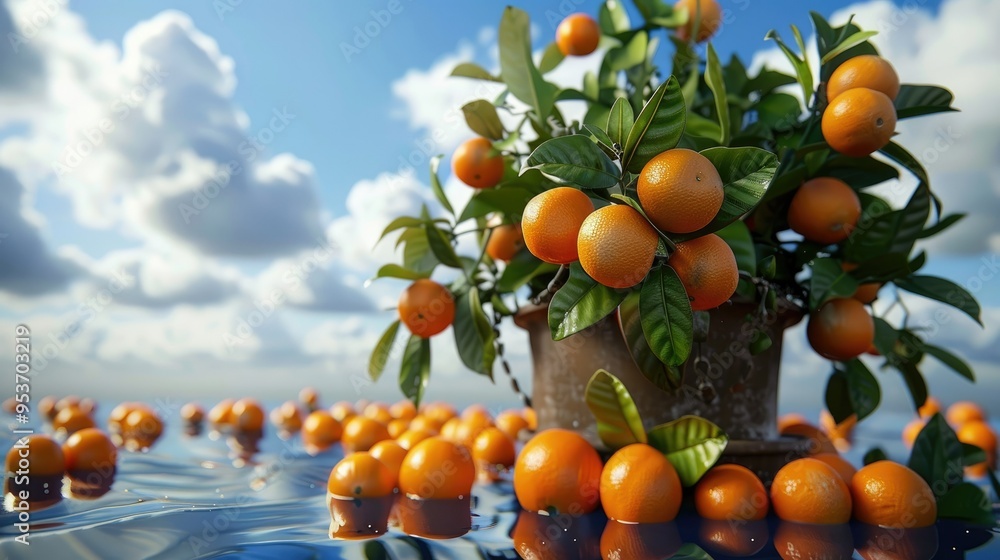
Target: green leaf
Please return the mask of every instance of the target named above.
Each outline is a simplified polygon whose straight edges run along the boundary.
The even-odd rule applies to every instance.
[[[821,64],[826,64],[841,54],[856,46],[865,42],[870,38],[878,34],[878,31],[860,31],[851,35],[845,39],[839,44],[824,54],[821,60]]]
[[[368,371],[370,377],[373,382],[377,382],[383,372],[388,360],[400,326],[400,320],[396,320],[388,326],[380,338],[372,352],[369,362]]]
[[[456,346],[463,363],[470,369],[481,374],[493,377],[493,366],[496,355],[496,349],[494,344],[495,336],[492,324],[483,310],[479,294],[479,290],[475,287],[471,287],[467,292],[463,293],[456,298],[456,306],[453,330],[455,336]]]
[[[852,408],[859,421],[871,415],[879,406],[881,398],[881,390],[878,382],[870,370],[857,358],[844,363],[843,372],[847,382],[848,394]],[[840,418],[834,417],[838,423],[846,419],[846,417]]]
[[[647,162],[660,153],[676,146],[684,131],[686,109],[677,79],[672,77],[657,87],[636,118],[624,145],[623,168],[634,173],[640,172]]]
[[[538,146],[529,156],[521,172],[535,168],[552,181],[573,185],[583,189],[605,189],[616,185],[620,179],[620,172],[612,160],[585,135],[571,135],[550,139]]]
[[[624,46],[610,49],[606,55],[606,62],[612,71],[620,71],[628,69],[641,64],[645,61],[648,43],[648,36],[645,31],[639,31],[632,36]]]
[[[945,216],[940,219],[934,225],[923,230],[918,237],[920,239],[928,238],[936,235],[942,232],[966,217],[966,213],[957,213]]]
[[[628,31],[631,27],[630,19],[626,10],[624,4],[621,0],[610,0],[602,3],[598,13],[598,19],[602,33],[611,36]]]
[[[997,523],[993,515],[991,501],[982,489],[970,482],[961,482],[952,488],[938,499],[938,517],[946,519],[957,519],[986,526],[993,526]]]
[[[840,179],[855,189],[861,189],[899,178],[899,172],[896,167],[870,157],[858,158],[837,155],[827,160],[822,170],[823,176],[828,176]]]
[[[880,447],[875,447],[866,452],[863,458],[863,465],[867,466],[872,463],[884,460],[888,460],[886,453]]]
[[[607,126],[608,136],[611,141],[622,146],[625,144],[629,132],[634,123],[634,116],[632,108],[627,99],[623,98],[618,98],[612,107]]]
[[[857,225],[848,237],[844,250],[845,256],[852,262],[863,262],[888,254],[909,254],[924,228],[930,213],[930,194],[926,184],[919,184],[905,207],[901,210],[887,211],[881,205],[871,208],[865,207]]]
[[[757,355],[767,350],[772,346],[773,342],[768,334],[762,330],[758,329],[754,331],[752,339],[749,346],[750,355]]]
[[[467,124],[472,131],[483,137],[493,140],[498,140],[503,138],[505,131],[497,113],[494,105],[488,101],[479,99],[468,103],[462,106],[462,110]]]
[[[767,69],[766,67],[761,69],[758,75],[748,80],[744,90],[744,96],[756,91],[759,95],[764,96],[770,93],[775,89],[782,86],[796,83],[796,79],[793,77],[778,71]]]
[[[899,92],[894,102],[898,120],[941,112],[956,111],[951,105],[954,98],[953,94],[948,90],[934,85],[922,85],[902,84]]]
[[[981,448],[975,445],[962,442],[963,454],[963,463],[966,467],[980,464],[988,460],[985,451]]]
[[[528,202],[536,195],[540,193],[543,189],[530,188],[526,186],[505,185],[497,188],[477,191],[471,198],[457,221],[461,222],[480,217],[496,212],[509,216],[520,216]]]
[[[798,79],[797,79],[803,91],[803,98],[808,105],[813,95],[813,77],[811,69],[807,59],[803,59],[789,48],[780,37],[776,31],[772,30],[765,35],[765,40],[772,39],[777,43],[779,47],[791,64]]]
[[[847,272],[843,270],[837,260],[830,258],[821,258],[813,261],[811,269],[809,306],[811,310],[816,310],[829,299],[851,297],[858,288],[858,282]]]
[[[741,221],[736,221],[716,232],[730,247],[733,251],[736,258],[739,271],[744,272],[753,276],[757,274],[757,256],[751,233],[745,223]]]
[[[424,272],[428,274],[439,264],[438,260],[430,249],[427,235],[423,227],[412,227],[404,231],[400,237],[400,241],[403,245],[403,266],[408,269]]]
[[[758,148],[748,147],[736,148],[716,147],[699,152],[713,163],[718,171],[723,182],[724,196],[723,204],[719,212],[709,225],[694,233],[676,236],[675,241],[683,241],[715,232],[736,221],[756,207],[759,202],[764,199],[778,166],[777,157],[772,153]]]
[[[678,368],[666,365],[652,352],[642,330],[639,304],[640,292],[630,292],[620,304],[618,310],[620,327],[627,347],[639,371],[651,382],[663,391],[674,392],[681,386],[682,381],[681,374]]]
[[[927,401],[928,391],[926,381],[914,362],[909,360],[905,360],[894,364],[897,370],[899,370],[910,394],[916,411]]]
[[[412,334],[407,343],[402,359],[399,381],[400,390],[418,407],[429,379],[430,367],[430,340]]]
[[[925,353],[934,357],[954,371],[966,378],[970,381],[975,382],[975,376],[973,371],[967,363],[957,356],[945,349],[925,342],[922,347]]]
[[[548,320],[553,340],[561,340],[585,329],[611,314],[624,298],[627,292],[607,287],[590,278],[579,263],[575,262],[570,267],[569,279],[553,296],[549,304]]]
[[[385,264],[377,272],[374,278],[392,278],[413,280],[430,277],[430,271],[415,271],[396,264]]]
[[[680,366],[690,355],[693,343],[693,320],[691,306],[686,292],[676,272],[668,265],[662,264],[651,270],[641,287],[639,304],[642,329],[650,348],[659,359],[668,366]]]
[[[557,265],[546,263],[538,259],[528,251],[523,250],[516,253],[504,270],[497,282],[496,290],[505,293],[511,293],[525,285],[532,279],[543,274],[553,273],[558,269]]]
[[[646,443],[646,434],[638,410],[627,389],[619,379],[603,369],[599,369],[593,375],[586,386],[585,397],[587,405],[597,421],[597,433],[603,443],[611,450],[616,450],[633,443]]]
[[[720,131],[719,141],[723,146],[728,145],[730,137],[730,119],[727,95],[721,64],[713,46],[709,43],[707,51],[707,63],[705,73],[705,81],[714,96]]]
[[[508,6],[505,10],[499,26],[498,39],[499,44],[501,76],[512,94],[533,108],[537,116],[542,119],[546,119],[552,110],[558,87],[545,81],[533,63],[530,39],[530,19],[527,13],[519,9]]]
[[[825,402],[827,409],[838,424],[855,413],[850,398],[850,392],[847,378],[845,373],[836,369],[831,375],[828,380],[825,393]]]
[[[538,66],[539,71],[543,74],[547,73],[555,69],[563,61],[565,57],[559,48],[557,43],[553,42],[548,45],[544,52]]]
[[[963,448],[956,435],[940,413],[936,413],[927,423],[917,436],[909,461],[908,466],[923,478],[940,495],[939,487],[949,491],[963,481]]]
[[[503,82],[500,78],[494,76],[480,66],[473,63],[465,62],[456,66],[451,73],[451,76],[456,77],[462,77],[497,82]]]
[[[894,282],[899,288],[912,293],[947,304],[964,312],[982,326],[980,305],[970,293],[962,287],[947,279],[932,276],[918,275],[896,279]]]
[[[650,445],[662,452],[675,468],[683,485],[687,487],[693,486],[718,460],[728,443],[728,436],[717,426],[708,420],[695,416],[683,416],[679,419],[652,428],[647,434]]]
[[[424,220],[408,216],[402,216],[392,220],[383,231],[378,240],[380,241],[385,238],[388,234],[401,229],[410,227],[421,226],[424,224]]]
[[[996,496],[1000,497],[1000,481],[994,471],[987,469],[987,475],[994,492]]]
[[[810,16],[813,22],[817,37],[817,44],[820,56],[825,55],[834,45],[836,37],[829,23],[824,19],[822,15],[814,11],[810,11]]]
[[[435,257],[443,264],[450,267],[462,269],[462,263],[455,252],[453,247],[448,240],[446,232],[430,223],[426,223],[424,227],[426,233],[429,246]]]
[[[908,170],[925,185],[929,185],[930,181],[927,172],[917,158],[911,154],[901,146],[894,142],[890,142],[878,151]]]
[[[429,166],[430,168],[430,183],[435,196],[445,210],[454,216],[455,212],[450,202],[445,194],[439,179],[438,174],[439,165],[442,158],[441,154],[431,158]]]

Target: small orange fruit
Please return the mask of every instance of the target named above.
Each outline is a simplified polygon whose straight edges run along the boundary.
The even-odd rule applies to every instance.
[[[908,449],[912,449],[916,439],[926,424],[926,420],[921,418],[919,419],[914,419],[905,426],[902,433],[902,440]]]
[[[349,454],[336,464],[330,473],[328,480],[328,491],[335,496],[346,498],[374,498],[387,496],[392,494],[395,484],[394,478],[389,468],[378,459],[367,452],[355,452]]]
[[[597,451],[584,438],[575,432],[557,428],[543,431],[534,436],[524,447],[516,462],[513,483],[516,497],[523,508],[531,512],[550,511],[575,515],[588,513],[597,508],[600,498],[601,475],[603,466]]]
[[[966,471],[971,477],[981,477],[986,475],[986,471],[995,469],[997,464],[997,436],[989,425],[982,421],[970,421],[963,424],[957,431],[958,438],[961,442],[977,446],[985,452],[987,458],[986,462],[968,467]]]
[[[853,359],[866,351],[874,341],[874,321],[862,303],[852,298],[835,298],[826,302],[816,311],[810,315],[807,327],[807,337],[813,349],[826,359],[844,361]]]
[[[516,224],[507,224],[499,225],[493,228],[486,245],[486,253],[493,259],[498,261],[509,262],[521,249],[525,245],[520,223]]]
[[[700,19],[697,31],[696,41],[700,43],[705,41],[715,34],[722,22],[722,10],[717,0],[678,0],[674,6],[675,10],[685,9],[688,14],[688,21],[676,31],[678,38],[684,41],[689,41],[693,35],[695,22],[698,12],[700,12]]]
[[[523,415],[528,424],[528,430],[534,431],[538,429],[538,424],[537,415],[533,408],[529,407],[525,407],[522,412]]]
[[[823,430],[831,439],[836,440],[841,439],[850,441],[853,437],[853,432],[857,423],[857,415],[853,414],[838,424],[832,415],[828,410],[824,409],[819,413],[820,425]]]
[[[70,406],[60,410],[53,421],[53,428],[57,431],[61,431],[70,434],[86,428],[92,428],[96,425],[90,415],[76,407]]]
[[[127,437],[150,443],[161,436],[164,428],[164,424],[158,415],[152,410],[144,406],[135,409],[127,416],[123,424],[123,434]]]
[[[852,157],[864,157],[882,148],[889,143],[895,131],[896,123],[896,113],[891,99],[883,93],[867,88],[860,87],[845,91],[831,101],[822,116],[821,127],[825,141],[836,151]]]
[[[609,518],[620,522],[639,523],[659,523],[673,520],[680,508],[682,493],[680,480],[673,466],[660,451],[646,444],[636,443],[625,446],[614,453],[605,466],[600,478],[600,493],[604,510]]]
[[[392,418],[404,420],[408,422],[417,416],[417,411],[415,405],[409,400],[403,399],[393,404],[389,409]]]
[[[97,410],[97,403],[92,399],[88,397],[80,399],[78,407],[79,409],[88,414],[91,415]]]
[[[309,412],[317,409],[319,405],[319,395],[317,390],[312,387],[305,387],[300,390],[298,396],[299,402],[303,404]]]
[[[346,451],[367,451],[376,443],[380,441],[391,439],[386,426],[380,422],[364,416],[354,416],[344,425],[341,441]]]
[[[389,468],[393,475],[394,481],[398,479],[400,468],[407,454],[407,450],[393,440],[384,440],[373,445],[369,452],[372,456],[379,460]]]
[[[524,241],[529,251],[540,260],[553,264],[569,264],[578,260],[578,237],[583,222],[595,209],[589,197],[580,190],[569,187],[557,187],[534,196],[526,205],[521,222]]]
[[[490,141],[486,138],[478,137],[469,140],[460,145],[454,152],[452,162],[453,172],[462,182],[476,189],[486,189],[494,187],[502,180],[504,173],[504,161],[502,156],[495,151]]]
[[[453,438],[455,442],[460,443],[471,449],[476,437],[486,429],[494,426],[493,420],[487,416],[471,416],[460,420],[454,431]]]
[[[879,56],[869,54],[856,56],[842,63],[831,75],[827,85],[827,100],[833,100],[845,91],[859,87],[868,88],[883,93],[891,100],[895,100],[900,90],[900,80],[892,65],[885,59]]]
[[[63,475],[65,468],[65,462],[62,447],[48,435],[40,434],[26,435],[26,445],[15,445],[6,454],[5,473],[16,473],[20,471],[30,476],[47,477]]]
[[[235,403],[235,399],[227,398],[216,404],[209,412],[208,416],[210,423],[216,426],[227,426],[232,424],[233,422],[232,408]]]
[[[387,431],[392,438],[397,438],[409,429],[409,422],[404,419],[398,418],[390,421],[387,425]]]
[[[50,421],[54,419],[59,410],[56,408],[57,400],[54,396],[45,396],[39,400],[38,408],[41,413]]]
[[[698,311],[716,308],[728,300],[735,292],[739,279],[739,272],[734,253],[727,243],[719,235],[710,234],[677,244],[677,248],[669,258],[668,263],[675,271],[684,287],[691,302],[692,310]]]
[[[787,413],[779,417],[777,421],[777,426],[779,434],[783,434],[787,427],[797,424],[808,424],[809,422],[806,417],[798,413]]]
[[[239,430],[247,432],[257,432],[262,430],[265,419],[265,414],[263,409],[259,403],[253,399],[245,398],[239,400],[233,405],[232,412],[234,427]]]
[[[837,524],[849,522],[851,516],[852,502],[850,489],[834,468],[822,461],[811,458],[801,458],[788,463],[777,472],[771,487],[771,502],[778,517],[785,520],[803,523],[826,524]]]
[[[456,409],[450,404],[443,402],[433,402],[424,406],[420,414],[421,415],[436,422],[432,429],[436,431],[440,429],[443,424],[448,420],[458,415]],[[428,429],[428,426],[423,427]]]
[[[470,495],[475,476],[475,468],[472,457],[466,447],[435,436],[425,439],[417,444],[407,453],[399,474],[399,488],[403,493],[425,499],[456,499]]]
[[[852,480],[851,487],[854,517],[864,523],[886,527],[907,528],[918,528],[935,524],[937,516],[937,507],[935,497],[929,485],[915,472],[903,465],[887,460],[883,460],[869,464],[857,471]]]
[[[295,401],[289,400],[270,412],[270,420],[276,427],[285,432],[293,433],[301,430],[303,423],[302,415],[298,405]]]
[[[302,426],[302,438],[307,447],[322,450],[327,448],[342,439],[344,429],[341,423],[332,416],[329,412],[322,410],[318,410],[309,414],[306,418]]]
[[[484,429],[475,439],[472,448],[473,458],[480,472],[484,473],[488,476],[496,474],[499,468],[507,468],[513,466],[516,458],[515,445],[509,436],[495,426]]]
[[[486,407],[480,404],[472,404],[464,409],[460,415],[461,419],[480,418],[488,420],[486,421],[492,422],[493,416]]]
[[[789,227],[810,241],[826,244],[837,243],[847,238],[856,226],[861,214],[860,199],[852,188],[839,179],[828,177],[820,177],[804,182],[793,196],[788,212]]]
[[[957,429],[967,422],[974,421],[986,421],[986,415],[979,405],[970,401],[958,401],[949,406],[946,412],[946,420],[952,427]]]
[[[883,284],[876,282],[864,283],[859,285],[852,297],[863,303],[868,304],[872,303],[877,297],[878,293]],[[857,268],[858,265],[854,263],[842,262],[841,265],[842,270],[849,272]]]
[[[401,294],[398,304],[398,312],[400,319],[414,335],[424,338],[428,338],[440,333],[452,324],[455,314],[455,303],[451,292],[445,287],[429,279],[417,279]]]
[[[456,417],[447,421],[441,428],[439,435],[451,441],[458,442],[458,429],[463,423],[463,419]]]
[[[117,449],[109,437],[97,428],[86,428],[72,434],[63,445],[62,450],[66,463],[66,472],[96,472],[107,475],[114,471],[117,458]]]
[[[640,203],[651,222],[664,232],[675,233],[692,233],[708,225],[718,213],[723,203],[724,195],[722,179],[711,161],[699,153],[688,149],[678,148],[665,151],[651,159],[643,168],[638,178],[637,192]]]
[[[521,431],[528,429],[528,422],[519,411],[513,410],[506,410],[497,415],[495,423],[497,427],[513,440],[517,440]]]
[[[761,480],[750,470],[742,465],[732,464],[721,464],[710,469],[699,481],[695,489],[695,505],[699,515],[704,518],[718,520],[742,520],[746,521],[763,519],[769,510],[767,492]]]
[[[576,13],[568,16],[558,25],[556,32],[556,44],[563,56],[584,56],[593,53],[597,48],[601,34],[599,25],[592,17],[584,13]]]
[[[353,404],[347,401],[339,401],[330,407],[329,412],[335,419],[342,423],[346,422],[351,417],[357,414]]]
[[[383,424],[386,425],[394,418],[389,409],[389,406],[381,402],[371,402],[363,409],[362,414]]]
[[[577,245],[580,263],[589,276],[603,285],[614,288],[629,288],[638,284],[646,277],[652,264],[659,240],[657,232],[638,211],[625,204],[613,204],[596,210],[586,218],[580,228]]]
[[[198,403],[191,402],[184,405],[180,410],[180,416],[183,421],[189,424],[200,424],[203,420],[205,416],[204,410]]]
[[[779,433],[783,436],[794,436],[805,438],[808,442],[808,454],[827,453],[838,453],[837,448],[827,435],[827,434],[815,426],[807,422],[788,424],[782,427]]]
[[[409,424],[409,429],[412,430],[428,432],[434,435],[438,433],[446,422],[451,420],[442,420],[438,418],[429,417],[419,413]],[[457,420],[457,418],[451,418]]]
[[[822,461],[830,466],[844,479],[845,483],[850,484],[853,477],[857,470],[851,463],[838,454],[832,453],[822,453],[811,456],[815,459]]]
[[[424,440],[435,436],[435,433],[427,430],[417,429],[411,427],[397,438],[395,439],[404,449],[412,449],[415,445]]]
[[[923,405],[918,408],[918,415],[922,418],[929,418],[941,411],[941,404],[939,400],[932,396],[928,396]]]

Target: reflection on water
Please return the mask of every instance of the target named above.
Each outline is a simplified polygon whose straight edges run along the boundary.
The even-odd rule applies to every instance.
[[[476,485],[472,497],[457,501],[417,500],[397,495],[378,501],[327,500],[326,482],[331,468],[344,456],[339,444],[311,455],[302,444],[301,435],[278,437],[270,425],[258,434],[199,431],[176,416],[163,415],[163,433],[147,452],[120,450],[115,475],[98,480],[87,476],[31,480],[43,502],[29,503],[31,554],[13,540],[19,513],[14,495],[7,492],[0,518],[0,558],[215,558],[233,554],[243,558],[482,558],[511,560],[517,558],[570,560],[576,558],[624,560],[678,557],[695,558],[830,558],[904,559],[961,558],[976,560],[1000,558],[1000,542],[990,530],[947,520],[926,529],[906,531],[863,526],[806,526],[769,519],[754,523],[709,522],[684,513],[676,522],[652,525],[630,525],[607,520],[600,511],[583,516],[547,515],[521,511],[515,502],[508,473],[497,483]],[[877,442],[865,441],[865,426],[859,426],[856,447],[862,451]],[[14,441],[8,429],[0,431],[0,444],[5,451]],[[876,441],[892,453],[888,435]],[[105,425],[106,417],[97,416],[97,425]],[[98,409],[112,411],[109,402]]]

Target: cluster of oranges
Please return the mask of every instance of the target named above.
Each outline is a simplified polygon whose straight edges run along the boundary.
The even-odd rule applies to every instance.
[[[988,423],[987,413],[973,401],[958,401],[947,407],[945,418],[950,426],[955,430],[959,441],[979,447],[986,453],[986,462],[966,467],[966,474],[972,477],[984,477],[989,470],[997,469],[997,435]],[[935,397],[929,397],[922,408],[917,412],[919,417],[907,424],[902,433],[902,438],[907,447],[912,447],[917,437],[930,418],[941,410],[941,403]]]
[[[897,116],[893,102],[900,91],[900,81],[891,63],[876,55],[860,55],[847,60],[834,71],[827,84],[826,92],[828,104],[822,116],[821,127],[824,138],[831,147],[838,152],[851,157],[865,157],[887,145],[895,132]]]

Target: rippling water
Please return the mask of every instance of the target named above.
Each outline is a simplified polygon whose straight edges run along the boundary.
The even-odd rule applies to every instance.
[[[643,546],[648,557],[715,558],[745,557],[777,559],[779,550],[793,558],[806,545],[828,551],[872,541],[893,543],[902,557],[1000,559],[1000,539],[997,530],[946,522],[922,532],[896,533],[861,527],[822,530],[781,523],[773,519],[740,527],[706,522],[684,514],[676,523],[648,526],[620,526],[597,513],[579,519],[520,514],[509,481],[475,487],[471,500],[472,516],[455,515],[452,527],[447,506],[429,512],[413,507],[401,522],[396,514],[387,534],[373,540],[331,539],[331,510],[327,504],[326,480],[331,468],[343,455],[338,445],[317,456],[308,455],[297,436],[284,440],[268,430],[253,454],[220,434],[184,435],[177,418],[168,418],[165,434],[147,453],[121,452],[115,480],[108,494],[91,500],[68,498],[51,507],[30,513],[30,547],[15,543],[17,516],[5,509],[0,515],[0,558],[35,558],[57,560],[76,558],[329,558],[519,558],[515,548],[532,550],[535,558],[600,558],[602,554],[628,560],[641,554],[628,546]],[[848,456],[857,465],[866,449],[879,444],[895,459],[906,458],[898,437],[904,420],[860,426],[855,447]],[[434,525],[465,534],[448,540],[408,536],[404,531],[424,533]],[[7,428],[0,436],[4,451],[16,440]],[[103,403],[98,415],[101,426],[113,403]]]

